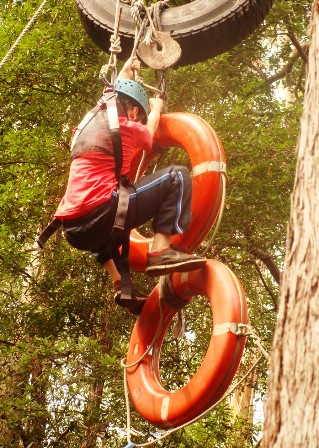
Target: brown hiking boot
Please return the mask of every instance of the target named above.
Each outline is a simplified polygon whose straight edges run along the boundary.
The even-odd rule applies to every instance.
[[[198,269],[202,267],[206,264],[206,258],[197,256],[195,255],[182,253],[170,248],[161,251],[147,254],[146,273],[151,276],[160,276],[175,272],[186,272]]]

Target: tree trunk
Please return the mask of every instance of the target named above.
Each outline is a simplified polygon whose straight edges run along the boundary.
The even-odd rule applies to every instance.
[[[84,426],[86,427],[84,438],[80,448],[96,448],[98,434],[102,431],[104,431],[107,424],[105,421],[101,421],[100,412],[104,387],[105,383],[104,379],[100,377],[100,380],[96,380],[91,383],[86,405],[86,410],[87,416],[84,422]],[[101,318],[99,325],[99,334],[98,338],[104,354],[108,354],[112,347],[112,339],[110,335],[112,331],[108,317],[108,308],[105,304],[103,318]]]
[[[15,356],[6,354],[5,361],[1,363],[0,367],[1,371],[0,378],[0,401],[1,405],[0,426],[0,447],[24,448],[23,440],[24,436],[23,425],[23,413],[15,404],[18,398],[23,395],[25,386],[28,380],[28,376],[20,369]]]
[[[243,418],[252,422],[253,418],[253,404],[255,392],[255,385],[257,381],[257,376],[256,372],[252,372],[247,378],[244,382],[241,387],[237,389],[231,397],[230,404],[233,410],[235,417],[239,416]],[[242,373],[240,367],[238,373]]]
[[[309,64],[306,84],[303,117],[301,123],[301,132],[297,148],[297,167],[292,202],[292,210],[288,229],[286,263],[282,284],[280,307],[271,360],[269,383],[269,400],[266,408],[263,447],[271,448],[304,447],[315,448],[319,446],[319,377],[318,373],[319,357],[319,290],[318,286],[319,266],[319,98],[319,1],[315,0],[313,4],[310,28],[311,41],[309,53]]]

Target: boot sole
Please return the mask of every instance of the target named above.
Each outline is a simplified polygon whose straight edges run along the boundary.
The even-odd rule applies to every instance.
[[[198,269],[202,267],[206,264],[207,260],[191,260],[184,263],[178,262],[174,264],[170,264],[159,266],[150,266],[146,268],[145,272],[150,276],[160,276],[176,272],[189,272]]]

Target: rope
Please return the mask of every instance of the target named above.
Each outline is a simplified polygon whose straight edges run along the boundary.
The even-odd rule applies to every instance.
[[[113,34],[110,39],[111,43],[109,50],[111,54],[108,63],[101,68],[99,77],[105,85],[113,85],[117,76],[116,66],[117,60],[116,55],[122,51],[120,42],[119,31],[119,25],[122,12],[122,8],[119,2],[131,5],[131,14],[136,26],[134,45],[131,55],[132,57],[136,55],[138,45],[145,30],[149,22],[152,30],[152,35],[156,35],[157,31],[152,19],[152,10],[156,11],[156,22],[159,23],[159,12],[162,3],[165,3],[170,0],[162,0],[158,6],[154,5],[150,8],[145,7],[143,0],[117,0],[116,6],[114,30]],[[164,92],[158,88],[156,88],[145,83],[142,78],[138,76],[135,71],[135,81],[139,83],[143,87],[151,91],[156,94],[163,96]],[[112,70],[111,84],[107,79],[107,74],[110,69]],[[141,18],[140,11],[145,11],[147,16],[143,19]]]
[[[154,41],[158,41],[158,35],[157,31],[158,31],[155,26],[154,21],[153,19],[155,10],[159,11],[158,5],[157,7],[155,6],[160,4],[158,3],[156,4],[152,4],[150,8],[145,8],[145,9],[148,19],[150,25],[148,29],[144,38],[144,42],[148,45],[152,42]],[[159,17],[159,13],[158,11],[158,15]]]
[[[39,15],[43,9],[48,0],[44,0],[34,15],[30,20],[24,29],[14,43],[0,63],[0,68],[1,68],[12,54],[20,42],[31,28],[36,21]]]
[[[130,414],[129,397],[127,383],[127,369],[135,366],[140,363],[143,359],[150,351],[154,346],[162,329],[163,321],[163,312],[161,304],[161,300],[159,298],[159,311],[160,315],[159,324],[153,339],[150,345],[146,350],[140,357],[140,358],[133,363],[129,364],[126,364],[124,359],[121,360],[121,365],[124,369],[124,388],[126,408],[127,422],[127,442],[130,443],[130,431],[131,433],[130,424]]]
[[[105,85],[112,86],[114,85],[117,75],[117,54],[122,51],[121,46],[120,38],[118,34],[119,34],[119,26],[121,18],[122,10],[120,6],[120,0],[117,0],[116,7],[114,27],[114,31],[112,36],[110,38],[110,49],[109,47],[110,55],[109,60],[107,64],[102,66],[100,72],[99,77]],[[110,69],[112,70],[111,79],[111,83],[107,79],[107,75]]]
[[[161,31],[160,12],[165,6],[168,0],[164,0],[151,5],[150,7],[145,7],[143,0],[131,0],[131,15],[137,29],[134,47],[134,55],[141,38],[144,33],[143,42],[148,46],[151,42],[158,41],[158,31]],[[141,12],[146,13],[143,20],[141,16]]]
[[[143,39],[146,44],[150,44],[152,41],[157,40],[157,32],[160,27],[160,11],[164,4],[166,4],[168,0],[164,0],[152,5],[150,8],[145,7],[143,0],[131,0],[131,15],[136,26],[134,45],[131,53],[131,57],[136,56],[138,46],[144,33],[144,37]],[[143,87],[156,94],[164,97],[165,91],[145,83],[141,77],[135,72],[135,81],[139,83]],[[141,18],[140,11],[144,11],[146,15],[144,19]],[[165,87],[165,84],[161,78],[162,86]],[[153,16],[155,17],[156,27],[154,23]],[[149,27],[147,28],[148,23]]]
[[[255,368],[262,358],[265,357],[268,362],[269,360],[269,355],[266,351],[261,345],[259,336],[256,333],[251,326],[245,325],[246,329],[249,329],[250,333],[245,334],[248,336],[252,336],[257,346],[260,350],[262,354],[258,358],[252,366],[240,380],[230,389],[228,393],[221,398],[215,403],[206,410],[196,417],[189,421],[173,429],[167,431],[160,437],[152,441],[140,444],[135,444],[132,446],[141,447],[145,447],[150,446],[167,437],[173,433],[190,425],[195,423],[201,419],[214,409],[216,406],[233,394],[236,389],[240,386],[251,373]],[[129,445],[131,443],[130,436],[131,427],[130,424],[130,418],[129,397],[127,385],[127,381],[126,368],[124,371],[124,388],[126,405],[127,417],[127,440]],[[143,357],[147,354],[154,345],[155,341],[157,338],[157,334],[160,328],[160,324],[155,336],[150,346],[146,352],[142,355],[140,359],[131,365],[125,366],[125,364],[121,363],[123,367],[130,367],[135,365],[141,361]],[[161,320],[163,319],[161,307],[159,302],[161,315]]]
[[[252,338],[259,349],[267,361],[271,360],[270,359],[270,355],[269,354],[264,348],[261,343],[261,341],[260,337],[259,337],[251,326],[248,327],[250,332],[246,335],[253,337]]]
[[[205,249],[200,254],[200,256],[205,256],[207,252],[212,245],[216,235],[219,229],[221,222],[225,206],[226,188],[227,179],[227,175],[226,173],[222,171],[221,173],[222,185],[222,197],[220,209],[219,211],[217,220],[216,225],[208,243]]]
[[[131,15],[135,24],[139,27],[142,27],[143,20],[142,19],[139,11],[145,9],[143,0],[133,0],[130,2],[131,8]]]
[[[262,354],[258,358],[252,366],[240,380],[231,388],[227,394],[222,397],[215,403],[202,413],[191,420],[177,427],[167,431],[161,436],[152,441],[140,444],[134,444],[131,446],[142,447],[148,447],[167,437],[177,431],[195,423],[201,419],[214,409],[219,404],[230,396],[244,381],[252,372],[263,357],[265,357],[268,362],[269,360],[269,355],[263,347],[260,341],[261,341],[259,337],[251,326],[244,324],[241,325],[241,330],[245,330],[238,335],[252,336]],[[142,360],[149,352],[153,348],[155,343],[162,328],[163,318],[163,311],[161,305],[161,301],[159,298],[160,321],[155,335],[150,345],[137,361],[128,365],[124,363],[124,358],[121,362],[121,366],[124,367],[124,388],[127,419],[127,441],[130,447],[131,442],[130,433],[131,433],[130,410],[129,396],[127,382],[127,375],[126,368],[133,367],[141,362]],[[246,333],[248,329],[250,333]]]
[[[246,379],[252,372],[261,360],[263,356],[262,354],[252,366],[240,380],[230,389],[228,393],[206,410],[196,417],[189,421],[173,429],[167,431],[161,436],[152,441],[140,444],[136,444],[133,446],[140,447],[147,447],[152,445],[167,437],[177,431],[195,423],[204,417],[210,412],[219,404],[223,401],[227,399]],[[131,443],[128,435],[128,443]]]
[[[141,362],[143,359],[150,351],[153,348],[156,341],[162,328],[163,320],[163,312],[161,304],[161,302],[159,299],[159,303],[160,317],[159,324],[153,339],[150,345],[147,349],[141,356],[140,358],[133,363],[129,364],[124,364],[124,358],[121,362],[121,366],[125,368],[125,369],[133,367]]]
[[[142,169],[146,155],[146,152],[147,151],[143,150],[142,155],[142,157],[137,170],[135,178],[135,182],[137,182],[140,178],[141,169]]]

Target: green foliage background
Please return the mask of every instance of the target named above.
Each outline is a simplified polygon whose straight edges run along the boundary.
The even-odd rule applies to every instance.
[[[0,242],[0,364],[0,447],[116,447],[125,445],[125,437],[117,429],[126,426],[122,373],[120,361],[125,355],[134,319],[114,305],[108,277],[88,255],[71,249],[59,233],[41,253],[34,245],[37,234],[48,223],[63,193],[68,173],[71,130],[95,103],[101,91],[98,76],[100,68],[107,60],[106,55],[96,48],[83,31],[72,0],[51,0],[0,72]],[[228,180],[227,195],[222,224],[212,245],[203,244],[200,250],[207,249],[207,257],[219,259],[232,269],[242,281],[248,299],[251,323],[258,333],[266,349],[270,349],[278,302],[278,283],[284,260],[286,230],[295,165],[295,148],[302,105],[307,47],[307,30],[311,1],[277,1],[266,21],[255,34],[231,51],[204,63],[169,71],[167,77],[169,111],[190,111],[201,116],[216,129],[223,141],[227,157]],[[198,423],[176,433],[157,445],[164,447],[248,447],[257,442],[260,426],[252,424],[251,413],[234,415],[228,399]],[[195,300],[187,313],[187,329],[196,335],[193,346],[180,346],[168,336],[163,358],[163,381],[172,376],[182,379],[186,368],[193,368],[194,349],[199,360],[204,356],[208,333],[202,331],[202,321],[209,310],[203,300]],[[5,55],[39,5],[35,0],[22,1],[2,1],[0,5],[0,28],[1,58]],[[251,384],[244,383],[243,389],[252,386],[261,398],[266,394],[267,364],[261,360]],[[156,432],[132,411],[132,427],[145,435],[135,440],[142,442]],[[260,353],[250,338],[239,374],[243,375]],[[156,282],[135,274],[135,281],[149,292]],[[147,82],[155,83],[153,72],[145,69],[142,74]],[[288,101],[278,95],[284,90],[289,93]],[[188,164],[182,151],[176,157]]]

